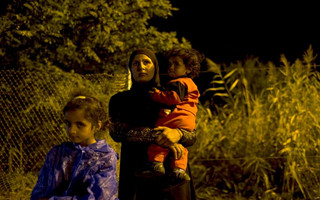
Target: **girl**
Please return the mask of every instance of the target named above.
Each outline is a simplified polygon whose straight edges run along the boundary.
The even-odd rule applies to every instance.
[[[72,142],[65,142],[51,149],[47,155],[45,162],[38,177],[38,180],[32,192],[31,200],[46,199],[97,199],[110,200],[119,199],[116,197],[117,191],[117,174],[116,169],[118,154],[103,140],[95,139],[95,134],[103,125],[106,121],[106,113],[102,103],[95,98],[87,96],[74,96],[66,105],[63,110],[66,130]]]

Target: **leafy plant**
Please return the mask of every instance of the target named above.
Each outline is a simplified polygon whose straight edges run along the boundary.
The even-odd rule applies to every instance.
[[[233,199],[313,199],[319,196],[320,180],[319,161],[320,139],[319,135],[320,103],[320,75],[313,62],[315,57],[310,46],[301,60],[297,59],[295,63],[291,64],[282,56],[282,66],[276,67],[270,63],[266,65],[261,64],[255,59],[245,61],[243,65],[239,62],[227,73],[222,78],[228,87],[227,89],[236,84],[228,95],[234,101],[228,101],[226,106],[217,113],[212,114],[210,109],[200,106],[197,123],[198,140],[190,152],[192,167],[199,199],[208,199],[208,195]]]
[[[167,18],[175,10],[168,0],[153,1],[139,0],[127,1],[129,0],[114,1],[96,0],[92,1],[86,0],[41,0],[37,1],[25,0],[15,0],[13,1],[5,1],[5,7],[0,14],[0,19],[2,23],[0,27],[0,60],[4,69],[27,67],[54,65],[67,71],[73,70],[79,73],[95,73],[104,72],[112,74],[116,70],[122,67],[126,66],[128,57],[132,50],[139,47],[151,48],[158,52],[170,49],[174,46],[185,46],[190,47],[190,43],[183,38],[181,43],[174,32],[159,32],[157,28],[149,25],[148,20],[154,17]]]

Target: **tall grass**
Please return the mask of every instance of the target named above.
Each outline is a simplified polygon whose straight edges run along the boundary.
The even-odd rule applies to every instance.
[[[262,64],[256,59],[249,59],[243,63],[239,62],[230,66],[229,73],[222,78],[230,94],[225,97],[227,103],[214,115],[207,108],[200,106],[197,123],[198,141],[193,147],[190,155],[194,178],[199,199],[313,199],[320,198],[320,123],[320,75],[313,62],[315,57],[310,46],[302,60],[298,59],[291,65],[284,56],[280,57],[283,65],[275,67],[272,63]]]
[[[197,142],[190,150],[190,162],[197,193],[198,199],[314,199],[320,198],[320,123],[320,75],[315,66],[313,53],[311,48],[306,51],[302,59],[290,64],[282,55],[282,66],[275,66],[271,63],[263,64],[256,58],[249,59],[226,66],[221,66],[213,83],[217,82],[225,87],[223,93],[215,88],[210,88],[206,91],[218,91],[219,95],[225,100],[226,104],[217,108],[217,112],[212,113],[209,107],[200,105],[197,120],[197,129],[198,137]],[[8,185],[9,190],[4,194],[0,194],[0,199],[29,199],[31,191],[36,181],[38,171],[27,173],[17,171],[13,174],[1,174],[0,186]],[[70,77],[62,78],[56,86],[57,90],[53,90],[54,96],[61,97],[60,91],[64,94],[71,84],[63,84],[68,80],[76,85],[87,84],[70,73]],[[104,98],[108,90],[102,90],[101,85],[87,87]],[[119,145],[108,140],[111,144],[119,153]],[[34,165],[42,165],[43,159]],[[10,180],[10,182],[1,182],[1,180]]]

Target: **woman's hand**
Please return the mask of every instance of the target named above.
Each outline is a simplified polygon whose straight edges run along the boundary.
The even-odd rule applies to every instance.
[[[173,129],[166,127],[165,127],[160,126],[154,129],[156,131],[160,131],[163,133],[160,133],[156,140],[157,144],[164,147],[170,147],[172,144],[177,143],[179,142],[182,136],[182,133],[177,129]]]
[[[161,132],[157,138],[156,141],[158,145],[169,148],[172,152],[174,156],[175,159],[180,159],[182,156],[184,149],[184,147],[180,144],[178,143],[182,136],[182,133],[177,129],[173,129],[166,127],[162,127],[160,126],[154,129],[156,131],[161,131]]]
[[[184,146],[178,143],[175,143],[170,146],[169,147],[169,148],[173,154],[174,155],[174,159],[180,159],[182,156],[184,152]]]

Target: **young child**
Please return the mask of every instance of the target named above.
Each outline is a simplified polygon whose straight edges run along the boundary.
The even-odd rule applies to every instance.
[[[198,75],[200,70],[200,64],[204,57],[197,51],[193,49],[175,49],[170,51],[168,55],[169,61],[168,76],[172,79],[167,83],[165,92],[155,88],[154,91],[151,91],[151,96],[154,101],[167,105],[168,107],[161,110],[158,119],[156,123],[156,127],[163,126],[171,128],[176,128],[185,129],[192,132],[195,128],[195,123],[198,99],[200,95],[197,87],[192,79]],[[155,144],[150,144],[148,151],[148,159],[152,164],[151,168],[154,173],[158,175],[162,175],[165,174],[165,169],[163,163],[170,151],[169,148],[164,148]],[[172,169],[172,175],[177,178],[184,181],[189,181],[190,178],[186,171],[188,159],[188,150],[184,147],[184,153],[180,159],[172,159],[171,165]]]
[[[65,142],[51,149],[47,155],[45,162],[39,174],[37,182],[31,194],[31,200],[46,199],[105,199],[112,200],[117,199],[117,171],[116,171],[118,155],[104,140],[95,139],[95,133],[103,126],[106,121],[106,113],[103,104],[94,97],[84,96],[75,96],[67,103],[63,110],[65,124],[67,132],[72,142]]]

